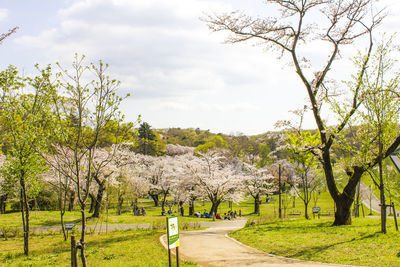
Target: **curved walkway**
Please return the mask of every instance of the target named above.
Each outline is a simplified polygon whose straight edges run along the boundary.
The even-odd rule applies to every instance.
[[[243,244],[236,240],[227,236],[229,232],[243,228],[246,222],[245,220],[235,220],[233,221],[228,221],[212,222],[208,223],[210,228],[204,230],[184,232],[180,233],[180,241],[179,254],[182,259],[191,261],[205,267],[218,266],[251,266],[255,267],[290,266],[343,266],[339,265],[305,261],[277,256],[266,253]],[[167,248],[166,241],[166,235],[162,235],[160,240],[164,247]]]

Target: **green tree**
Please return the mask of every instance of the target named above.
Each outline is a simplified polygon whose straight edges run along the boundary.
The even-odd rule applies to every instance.
[[[160,139],[161,139],[158,133],[154,131],[151,127],[147,122],[142,122],[144,123],[141,123],[138,129],[138,139],[136,149],[135,148],[136,151],[145,155],[153,155],[151,156],[161,155],[164,153],[165,145]]]
[[[204,154],[211,150],[219,148],[220,149],[224,149],[228,148],[228,144],[227,143],[221,136],[217,135],[216,136],[212,136],[212,137],[208,139],[208,141],[204,144],[199,145],[195,148],[196,152],[200,152],[200,153]]]
[[[381,232],[387,233],[386,220],[386,213],[387,209],[385,191],[385,184],[383,174],[383,161],[386,157],[385,152],[391,145],[398,135],[400,130],[398,113],[400,104],[400,100],[397,96],[396,91],[398,90],[400,82],[400,73],[392,73],[395,67],[393,58],[391,56],[392,39],[380,43],[371,60],[371,67],[367,70],[367,74],[364,80],[365,92],[364,110],[360,114],[363,124],[360,130],[360,139],[362,143],[363,156],[369,158],[373,158],[378,165],[378,179],[372,179],[380,191],[381,219]],[[371,168],[375,165],[371,164]]]
[[[288,145],[287,149],[290,153],[290,157],[289,160],[294,164],[294,168],[297,175],[296,179],[295,179],[293,188],[295,189],[296,193],[303,202],[305,209],[305,218],[309,220],[308,211],[308,207],[313,195],[313,192],[317,189],[320,184],[320,181],[315,173],[315,170],[318,164],[316,157],[310,152],[303,149],[303,143],[314,144],[314,145],[318,143],[318,134],[312,134],[308,131],[302,131],[299,133],[288,133],[287,139],[286,141]]]
[[[39,111],[39,107],[47,100],[41,96],[40,92],[36,90],[35,95],[27,94],[23,94],[23,90],[26,86],[31,85],[35,88],[37,80],[24,79],[19,76],[16,68],[11,66],[4,71],[0,72],[0,86],[3,92],[3,97],[1,105],[1,116],[3,135],[3,140],[7,145],[6,153],[7,158],[1,170],[5,185],[10,194],[15,193],[19,196],[24,236],[24,251],[25,255],[29,255],[29,237],[30,231],[29,200],[35,197],[41,191],[41,184],[38,174],[43,173],[47,166],[42,158],[36,152],[32,145],[40,148],[44,135],[45,119]]]

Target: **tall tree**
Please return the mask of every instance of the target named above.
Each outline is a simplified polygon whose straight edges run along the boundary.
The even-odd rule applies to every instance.
[[[24,251],[25,255],[29,255],[29,235],[30,231],[29,200],[37,195],[40,191],[40,183],[38,175],[46,170],[46,164],[36,152],[32,145],[33,144],[40,148],[43,141],[46,117],[45,113],[39,112],[41,106],[46,106],[46,99],[42,97],[38,88],[40,87],[40,81],[33,79],[28,79],[20,77],[16,68],[11,66],[4,71],[0,72],[0,86],[3,93],[3,97],[1,105],[1,121],[3,133],[3,140],[7,145],[7,158],[1,170],[2,175],[9,189],[14,188],[19,196],[23,227],[24,237]],[[32,84],[34,94],[24,94],[23,89]]]
[[[381,219],[381,232],[387,233],[386,220],[386,213],[387,209],[385,191],[385,184],[383,174],[383,161],[385,157],[385,152],[397,136],[400,130],[398,112],[399,111],[400,99],[396,96],[400,83],[400,74],[397,72],[393,73],[395,69],[394,61],[391,56],[392,44],[392,38],[381,42],[372,57],[371,66],[366,72],[366,76],[364,82],[366,98],[364,102],[365,109],[361,112],[360,116],[363,122],[363,125],[360,130],[360,139],[363,144],[364,155],[370,158],[375,158],[378,164],[378,180],[373,176],[373,181],[380,191]]]
[[[284,54],[288,54],[296,72],[308,95],[308,99],[319,134],[319,146],[307,148],[317,156],[323,167],[328,189],[336,205],[334,225],[342,225],[351,224],[350,209],[354,199],[356,187],[362,175],[368,167],[377,163],[377,158],[373,159],[366,163],[353,165],[348,173],[349,179],[342,192],[338,189],[333,169],[332,147],[337,141],[337,137],[346,127],[362,103],[361,89],[372,51],[374,30],[382,21],[384,14],[379,11],[370,15],[374,4],[373,0],[325,1],[315,0],[305,1],[295,0],[267,0],[266,4],[277,6],[281,16],[264,19],[260,18],[255,19],[239,12],[234,12],[229,14],[211,15],[204,18],[212,31],[228,31],[232,33],[227,41],[233,43],[256,39],[266,44],[267,48],[277,48]],[[326,123],[323,116],[323,103],[337,96],[336,86],[331,86],[327,75],[332,70],[333,64],[340,54],[340,49],[345,45],[349,44],[366,36],[366,53],[359,65],[354,84],[349,92],[350,103],[343,102],[338,125],[329,127]],[[327,60],[321,69],[315,69],[313,78],[309,76],[305,70],[306,65],[312,64],[312,60],[301,53],[300,47],[316,41],[327,41],[332,47],[327,53]],[[395,150],[400,143],[400,133],[382,154],[386,157]]]

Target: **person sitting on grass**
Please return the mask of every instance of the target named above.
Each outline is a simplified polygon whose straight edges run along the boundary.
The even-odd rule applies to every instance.
[[[218,215],[217,213],[216,218],[217,219],[222,219],[219,213]]]

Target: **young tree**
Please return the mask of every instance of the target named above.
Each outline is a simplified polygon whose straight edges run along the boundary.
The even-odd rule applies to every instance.
[[[386,213],[387,209],[385,193],[385,186],[383,174],[383,161],[386,156],[386,152],[398,135],[400,130],[398,112],[399,110],[400,100],[397,96],[400,80],[400,74],[396,73],[393,74],[394,65],[394,61],[391,57],[392,38],[387,41],[384,41],[378,45],[377,51],[371,56],[371,67],[367,69],[364,81],[365,91],[366,96],[363,104],[365,108],[360,115],[363,125],[361,129],[360,139],[363,145],[364,156],[375,159],[378,164],[378,180],[372,179],[380,191],[381,219],[381,232],[387,233],[386,222]]]
[[[329,1],[267,0],[267,4],[277,5],[280,13],[279,17],[263,19],[259,18],[254,19],[239,12],[210,16],[204,18],[212,31],[228,31],[233,34],[226,41],[233,43],[256,39],[262,41],[269,48],[278,48],[284,54],[288,54],[297,74],[305,88],[319,134],[319,146],[309,148],[317,156],[323,167],[328,189],[337,207],[334,225],[342,225],[351,224],[350,209],[354,199],[356,187],[362,175],[368,167],[377,163],[377,157],[364,164],[351,166],[348,182],[341,193],[335,181],[333,169],[332,147],[337,141],[337,137],[346,127],[359,108],[362,101],[361,91],[373,46],[373,33],[385,15],[379,11],[370,16],[374,0]],[[335,126],[328,126],[324,120],[322,105],[325,101],[330,101],[337,95],[336,86],[329,86],[328,75],[343,46],[354,42],[364,36],[367,36],[366,47],[367,51],[360,64],[355,79],[355,83],[349,92],[350,103],[341,103],[341,111],[339,115],[339,123]],[[308,76],[303,63],[313,64],[311,60],[302,55],[300,49],[302,45],[307,45],[314,41],[326,41],[332,46],[331,50],[327,51],[328,59],[322,69],[314,71],[314,77]],[[400,133],[382,154],[386,157],[392,153],[400,143]],[[312,18],[318,19],[318,23],[313,23]]]
[[[41,79],[45,82],[46,94],[51,101],[52,109],[54,113],[54,125],[52,134],[60,145],[57,149],[53,149],[53,153],[69,170],[58,169],[71,179],[76,189],[76,195],[81,213],[81,234],[79,243],[82,265],[87,266],[85,253],[86,247],[86,207],[93,180],[111,160],[111,156],[100,160],[98,150],[99,138],[106,129],[107,124],[111,121],[122,121],[122,116],[118,109],[123,97],[118,95],[119,82],[109,78],[106,74],[108,66],[100,61],[97,66],[93,64],[85,65],[84,58],[76,55],[72,67],[72,71],[67,70],[58,65],[61,71],[55,79],[52,75],[50,66],[42,71]],[[85,82],[89,78],[90,82]]]
[[[37,88],[40,82],[34,79],[26,79],[19,76],[16,68],[11,66],[0,74],[0,85],[3,92],[3,97],[1,105],[1,121],[3,133],[3,140],[7,145],[7,158],[2,167],[1,171],[5,184],[9,184],[8,188],[18,193],[20,204],[23,225],[24,237],[24,251],[25,255],[29,255],[29,235],[30,231],[29,200],[34,197],[40,192],[41,186],[39,174],[46,171],[46,164],[36,152],[31,145],[34,144],[40,148],[44,136],[46,116],[39,112],[41,106],[46,106],[46,99],[41,96],[40,92]],[[34,94],[24,94],[23,89],[27,86],[32,86]]]
[[[294,164],[294,169],[297,174],[293,180],[293,188],[304,204],[305,208],[305,218],[309,220],[308,211],[308,206],[312,198],[313,192],[317,189],[321,182],[315,172],[318,165],[318,161],[312,152],[308,151],[304,144],[316,146],[318,143],[318,133],[313,134],[309,131],[303,131],[301,127],[305,112],[307,108],[306,106],[301,110],[295,111],[294,113],[299,116],[300,120],[299,125],[289,130],[286,134],[286,148],[290,154],[289,160]]]

